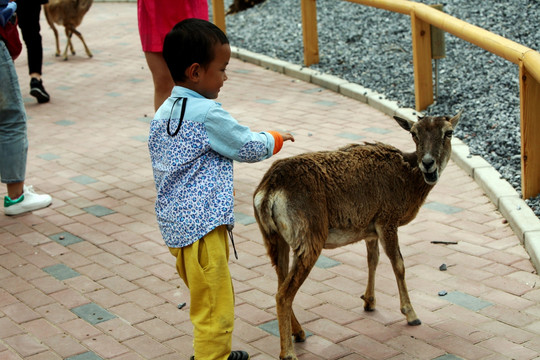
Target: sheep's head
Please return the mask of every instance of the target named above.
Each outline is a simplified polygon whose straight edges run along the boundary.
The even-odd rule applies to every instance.
[[[448,162],[451,155],[451,140],[453,131],[457,124],[462,112],[461,110],[458,114],[452,117],[448,116],[438,116],[434,117],[430,116],[418,117],[417,122],[394,116],[394,118],[402,128],[410,132],[416,145],[416,153],[419,167],[423,174],[425,182],[430,185],[435,185]]]

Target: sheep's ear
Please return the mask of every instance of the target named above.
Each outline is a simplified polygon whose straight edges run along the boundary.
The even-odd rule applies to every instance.
[[[456,115],[449,120],[449,121],[452,125],[453,128],[455,128],[460,118],[463,111],[463,109],[461,109]]]
[[[393,117],[400,126],[404,129],[408,131],[410,131],[415,122],[410,120],[404,119],[400,117],[396,116]]]

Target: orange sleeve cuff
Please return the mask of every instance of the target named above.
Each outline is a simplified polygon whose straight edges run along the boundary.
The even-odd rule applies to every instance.
[[[281,149],[283,145],[283,138],[280,133],[279,133],[275,131],[268,131],[274,138],[275,145],[274,146],[273,155],[277,154]]]

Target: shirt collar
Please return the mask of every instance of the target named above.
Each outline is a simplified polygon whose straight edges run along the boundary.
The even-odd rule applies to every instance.
[[[190,97],[201,98],[205,98],[205,97],[193,90],[180,86],[174,86],[173,91],[172,89],[171,97]]]

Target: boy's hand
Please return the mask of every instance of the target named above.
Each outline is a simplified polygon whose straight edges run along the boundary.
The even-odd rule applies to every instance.
[[[282,135],[283,141],[287,141],[289,140],[293,142],[295,141],[295,140],[292,134],[288,133],[280,133],[281,137]]]

